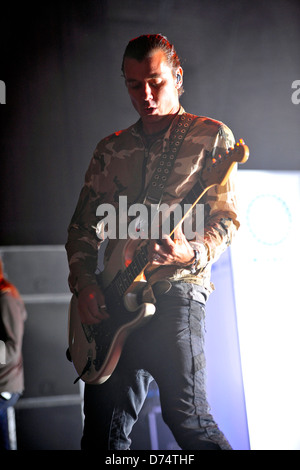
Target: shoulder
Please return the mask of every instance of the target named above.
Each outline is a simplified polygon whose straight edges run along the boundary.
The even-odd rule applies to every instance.
[[[136,150],[141,151],[143,148],[143,142],[137,130],[136,125],[133,125],[125,129],[117,131],[107,136],[98,142],[94,151],[86,176],[86,181],[90,180],[95,174],[100,174],[108,176],[108,170],[113,172],[112,168],[117,169],[120,162],[120,160],[126,160],[130,155],[135,154]]]
[[[18,299],[20,298],[20,295],[18,290],[12,283],[7,280],[3,278],[0,285],[0,297],[3,298],[7,296],[9,296]]]
[[[229,127],[223,122],[219,120],[211,118],[212,117],[194,115],[194,126],[196,127],[200,127],[207,130],[209,132],[217,132],[220,130],[225,129],[229,129]]]
[[[138,135],[136,131],[136,126],[135,124],[125,129],[119,130],[105,137],[97,144],[96,149],[101,151],[107,149],[112,149],[114,146],[127,145],[131,144],[132,146],[136,142],[136,138]]]
[[[199,137],[213,139],[217,137],[225,140],[229,142],[230,144],[234,142],[234,138],[233,133],[229,127],[223,122],[206,116],[198,116],[194,115],[194,121],[191,126],[190,137]]]
[[[97,145],[95,149],[93,157],[96,162],[100,162],[102,166],[107,166],[111,161],[116,159],[118,161],[125,158],[134,153],[138,150],[142,150],[144,146],[143,142],[139,133],[137,130],[136,125],[132,125],[126,129],[121,130],[109,135],[100,141]]]

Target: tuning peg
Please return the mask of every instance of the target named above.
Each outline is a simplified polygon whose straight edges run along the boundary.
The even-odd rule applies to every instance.
[[[236,143],[235,146],[238,147],[241,145],[244,145],[244,140],[243,139],[239,139],[239,142]]]

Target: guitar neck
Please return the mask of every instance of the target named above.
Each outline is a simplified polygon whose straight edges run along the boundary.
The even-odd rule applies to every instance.
[[[111,292],[117,292],[121,298],[129,288],[134,281],[143,271],[148,263],[148,252],[146,244],[140,250],[134,257],[129,266],[123,271],[118,273],[116,277],[108,287]]]

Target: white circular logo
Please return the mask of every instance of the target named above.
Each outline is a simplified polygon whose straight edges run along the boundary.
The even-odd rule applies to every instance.
[[[291,225],[292,219],[290,211],[285,201],[276,195],[269,195],[261,195],[255,198],[249,205],[247,213],[247,224],[252,235],[261,243],[268,245],[276,245],[282,243],[287,238]]]

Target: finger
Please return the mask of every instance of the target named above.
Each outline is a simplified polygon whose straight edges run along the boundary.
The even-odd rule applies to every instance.
[[[98,318],[100,315],[101,319],[105,319],[109,317],[109,316],[105,302],[105,298],[102,292],[98,290],[97,292],[96,290],[96,300],[95,298],[97,305],[97,314]]]
[[[182,229],[182,224],[180,224],[175,228],[173,238],[176,244],[177,243],[182,243],[186,238],[184,233]]]
[[[171,237],[167,236],[162,241],[161,246],[160,244],[156,252],[163,258],[167,259],[170,255],[172,256],[174,252],[175,248],[175,244]]]
[[[155,240],[151,240],[149,244],[148,251],[148,259],[151,263],[155,261],[158,261],[158,255],[159,245]]]
[[[109,318],[109,314],[108,314],[106,305],[103,305],[99,307],[99,311],[101,315],[102,319],[106,319]]]
[[[79,308],[79,306],[78,305],[79,314],[81,322],[84,324],[90,325],[91,324],[99,323],[100,320],[93,315],[91,313],[86,307],[86,306],[83,308]]]
[[[164,260],[160,254],[158,253],[154,253],[152,257],[152,264],[158,265],[163,263],[164,261]]]
[[[109,316],[107,312],[105,304],[100,306],[98,303],[94,303],[89,305],[88,306],[90,315],[94,317],[95,319],[102,320],[106,319]]]
[[[79,306],[81,315],[80,316],[83,323],[87,324],[91,324],[98,323],[103,320],[109,317],[105,308],[103,307],[105,306],[99,307],[97,302],[95,300],[93,301],[89,301],[84,304]]]
[[[167,240],[163,239],[158,242],[158,241],[153,240],[150,242],[149,249],[149,260],[152,264],[156,265],[167,264],[165,263],[170,263],[170,254],[172,257],[172,254],[174,250],[174,243],[169,236]]]
[[[82,323],[87,324],[95,324],[99,323],[107,318],[108,318],[108,316],[107,314],[103,314],[100,312],[96,315],[89,310],[86,310],[83,315],[82,322]]]

